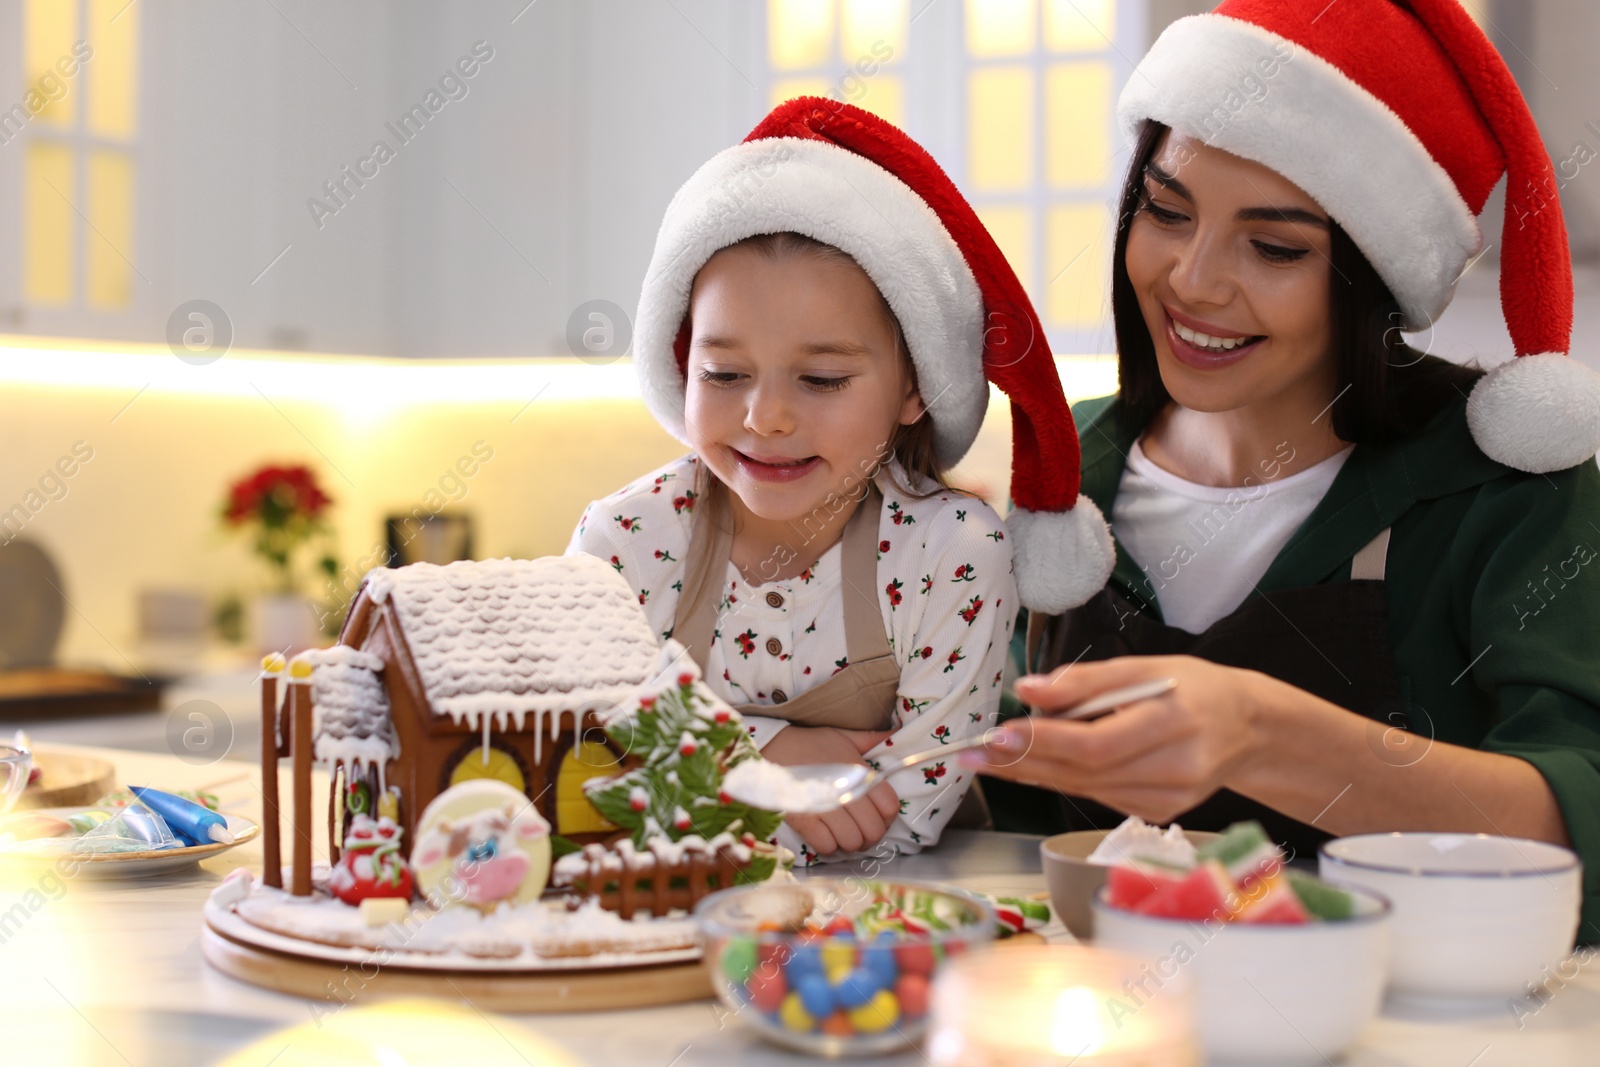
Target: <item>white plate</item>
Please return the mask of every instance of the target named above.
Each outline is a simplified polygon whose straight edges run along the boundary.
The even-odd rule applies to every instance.
[[[66,858],[77,865],[74,877],[101,878],[140,877],[179,870],[253,840],[260,832],[260,826],[250,819],[232,813],[220,813],[226,819],[227,827],[236,837],[231,844],[216,843],[172,849],[100,854],[82,854],[69,851],[51,852],[0,848],[0,863],[28,863],[54,865]],[[34,809],[22,814],[38,814],[62,817],[89,810],[111,810],[90,806]]]
[[[704,950],[700,947],[651,952],[603,953],[579,957],[541,957],[528,949],[514,958],[482,958],[456,952],[430,954],[402,949],[336,946],[280,934],[252,924],[228,908],[221,907],[208,899],[203,910],[204,921],[217,933],[229,939],[255,947],[300,957],[343,964],[367,965],[380,958],[384,966],[419,971],[505,973],[623,969],[648,965],[691,962],[701,958]]]

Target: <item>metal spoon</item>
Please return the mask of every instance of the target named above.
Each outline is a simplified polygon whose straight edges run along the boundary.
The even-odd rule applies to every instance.
[[[786,814],[816,814],[840,808],[863,796],[880,780],[909,767],[987,745],[999,727],[992,727],[978,737],[882,762],[876,770],[863,764],[834,763],[786,766],[789,774],[803,786],[826,786],[833,794],[827,796],[821,788],[812,789],[818,796],[814,803],[803,806],[787,805]],[[1126,704],[1163,695],[1176,687],[1176,680],[1170,677],[1112,690],[1055,714],[1045,713],[1044,717],[1077,720],[1096,718]],[[770,798],[756,795],[742,795],[736,788],[727,791],[732,798],[757,807],[770,803]]]

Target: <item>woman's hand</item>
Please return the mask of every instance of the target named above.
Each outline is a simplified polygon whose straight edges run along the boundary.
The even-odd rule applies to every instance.
[[[982,772],[1085,797],[1163,825],[1243,775],[1266,748],[1264,721],[1274,703],[1276,682],[1259,673],[1221,666],[1191,656],[1153,657],[1140,656],[1069,665],[1048,676],[1027,676],[1016,683],[1016,695],[1040,714],[1004,724],[987,748],[963,754],[962,762]],[[1161,696],[1131,703],[1100,719],[1084,722],[1053,719],[1048,715],[1113,689],[1166,677],[1177,679],[1177,688]]]
[[[786,822],[822,856],[840,851],[853,852],[870,847],[882,839],[899,811],[899,797],[887,782],[880,782],[864,796],[839,809],[816,815],[787,815]],[[851,730],[836,728],[789,725],[775,735],[760,752],[765,759],[788,766],[829,763],[865,764],[864,755],[890,736],[890,732]]]

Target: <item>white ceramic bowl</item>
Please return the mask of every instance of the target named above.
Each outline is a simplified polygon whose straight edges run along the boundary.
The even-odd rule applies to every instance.
[[[1231,1063],[1272,1065],[1325,1064],[1353,1044],[1377,1013],[1382,1001],[1388,961],[1391,907],[1379,894],[1347,885],[1356,898],[1356,914],[1349,919],[1298,925],[1276,925],[1190,921],[1140,915],[1106,904],[1103,890],[1094,897],[1095,944],[1138,956],[1150,962],[1151,985],[1176,973],[1186,973],[1195,991],[1199,1039],[1209,1059]]]
[[[1391,899],[1395,912],[1390,986],[1392,995],[1415,1000],[1466,1002],[1497,1002],[1526,993],[1525,982],[1540,982],[1542,968],[1560,962],[1573,948],[1581,904],[1581,866],[1574,852],[1559,846],[1523,839],[1471,834],[1411,832],[1352,836],[1329,841],[1320,848],[1319,869],[1325,879],[1369,887]]]

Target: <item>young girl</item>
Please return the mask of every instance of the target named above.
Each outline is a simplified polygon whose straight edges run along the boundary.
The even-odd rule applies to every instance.
[[[691,178],[669,207],[642,293],[636,359],[651,412],[693,452],[588,507],[569,547],[607,559],[633,584],[651,621],[695,656],[713,688],[742,711],[765,757],[786,764],[863,762],[940,747],[989,727],[995,719],[1018,597],[1009,530],[982,499],[947,487],[944,474],[971,445],[987,404],[988,378],[1027,397],[1016,419],[1025,442],[1035,424],[1049,425],[1014,476],[1013,497],[1036,512],[1019,526],[1073,559],[1072,536],[1104,551],[1104,520],[1075,508],[1076,466],[1069,415],[1047,350],[1018,340],[1043,335],[1020,287],[972,212],[930,158],[894,128],[855,108],[810,98],[779,107],[743,145],[718,155]],[[879,847],[913,851],[936,841],[970,787],[970,774],[938,757],[897,773],[840,812],[790,818],[783,836],[804,862]],[[1031,582],[1047,601],[1095,582],[1058,566]]]

